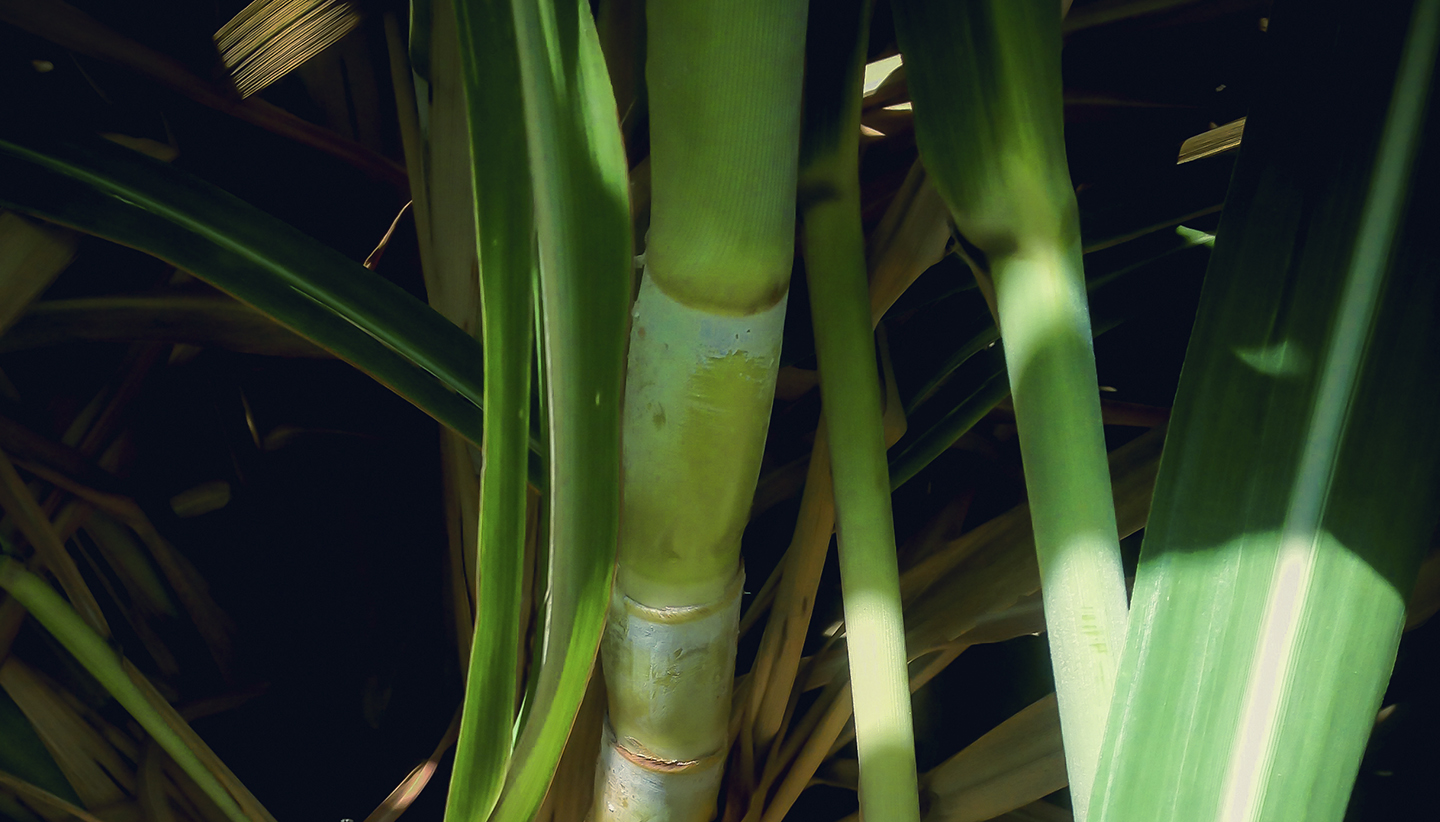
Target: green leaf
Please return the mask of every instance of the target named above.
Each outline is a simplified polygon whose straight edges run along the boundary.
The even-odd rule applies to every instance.
[[[607,610],[618,535],[620,460],[620,409],[623,387],[625,330],[632,278],[627,169],[615,105],[588,4],[579,0],[512,0],[523,100],[539,246],[548,414],[550,418],[549,587],[537,679],[526,722],[520,731],[508,780],[493,819],[530,820],[544,798],[589,679]]]
[[[946,410],[923,427],[917,426],[895,445],[891,459],[890,482],[892,490],[896,490],[914,477],[955,443],[1010,393],[1003,348],[997,343],[992,347],[981,351],[966,360],[956,381],[959,395],[958,401],[948,402]]]
[[[1340,820],[1390,674],[1416,569],[1436,523],[1440,449],[1433,411],[1440,399],[1440,342],[1434,312],[1440,292],[1434,270],[1440,158],[1420,150],[1440,140],[1440,111],[1434,110],[1436,55],[1440,48],[1440,0],[1374,6],[1361,16],[1339,2],[1278,4],[1268,34],[1273,52],[1269,83],[1251,110],[1180,383],[1134,589],[1134,608],[1090,813],[1096,820]],[[1316,129],[1316,106],[1338,94],[1353,102],[1345,117]]]
[[[473,443],[481,443],[482,355],[479,344],[431,309],[357,263],[235,197],[166,164],[105,141],[48,141],[0,134],[0,203],[144,251],[178,266],[224,290],[361,369]]]
[[[524,109],[512,10],[507,0],[457,1],[455,10],[465,90],[477,230],[483,339],[485,352],[484,461],[480,477],[478,607],[458,742],[446,813],[448,819],[478,820],[487,818],[498,801],[508,770],[512,747],[527,516],[527,446],[529,431],[534,250],[534,218],[524,119],[502,114]]]
[[[17,601],[98,681],[232,822],[275,822],[235,777],[219,765],[213,754],[168,704],[143,681],[115,652],[52,587],[10,556],[0,556],[0,586]]]

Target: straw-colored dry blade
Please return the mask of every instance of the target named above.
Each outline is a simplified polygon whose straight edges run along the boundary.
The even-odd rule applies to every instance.
[[[242,98],[248,97],[264,89],[341,39],[360,23],[362,15],[359,5],[348,0],[254,0],[215,33],[215,42],[222,60]]]
[[[223,764],[154,688],[150,682],[85,623],[61,596],[42,579],[26,570],[16,559],[0,556],[0,585],[12,596],[100,683],[161,747],[179,763],[183,770],[222,811],[230,822],[273,822],[273,818]],[[132,774],[128,792],[134,791]]]
[[[85,581],[76,562],[65,548],[64,539],[52,525],[51,521],[20,476],[8,455],[0,450],[0,507],[9,514],[22,534],[28,539],[36,554],[39,562],[49,569],[88,625],[105,637],[110,637],[110,629],[97,601]]]
[[[1053,693],[1024,709],[940,765],[923,775],[921,783],[929,798],[925,819],[929,822],[980,822],[1027,805],[1064,787],[1067,782],[1056,701]]]
[[[102,807],[125,800],[135,789],[134,767],[120,750],[107,739],[108,723],[95,727],[95,717],[82,715],[61,688],[42,674],[16,658],[10,657],[0,667],[0,686],[48,751],[70,791],[70,798],[87,807]]]
[[[46,224],[31,221],[12,212],[0,210],[0,334],[6,332],[11,326],[69,264],[74,257],[79,238],[77,233]]]
[[[0,791],[10,793],[41,814],[45,814],[47,819],[63,819],[71,817],[86,822],[103,822],[99,818],[72,802],[55,794],[32,785],[8,773],[0,771]]]
[[[2,0],[0,4],[0,19],[53,42],[60,46],[136,73],[204,105],[333,155],[380,179],[400,185],[405,181],[404,170],[396,163],[359,144],[300,118],[261,99],[238,100],[233,92],[215,85],[194,74],[178,60],[141,44],[104,25],[78,8],[60,0],[50,0],[40,3],[23,0]]]
[[[1245,125],[1245,118],[1241,118],[1189,138],[1182,143],[1177,161],[1178,164],[1188,163],[1237,149],[1241,142]]]
[[[328,358],[333,355],[242,303],[220,295],[169,295],[161,296],[125,296],[77,298],[37,302],[0,341],[0,353],[56,345],[77,339],[110,342],[149,340],[212,346],[245,353],[287,357]]]

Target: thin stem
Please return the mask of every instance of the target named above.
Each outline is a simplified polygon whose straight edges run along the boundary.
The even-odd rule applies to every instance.
[[[910,695],[884,429],[867,279],[857,166],[862,65],[866,51],[870,3],[861,0],[834,5],[811,22],[811,69],[819,68],[807,88],[802,231],[820,371],[824,421],[829,434],[842,582],[859,762],[859,794],[862,816],[871,821],[919,822],[919,804]]]
[[[1066,743],[1067,767],[1077,807],[1085,807],[1096,768],[1125,631],[1127,607],[1119,554],[1084,285],[1079,268],[1079,247],[1063,250],[1048,249],[993,261],[993,274],[1034,530],[1051,652]]]

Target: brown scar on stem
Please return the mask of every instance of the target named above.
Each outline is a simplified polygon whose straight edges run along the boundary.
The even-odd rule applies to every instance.
[[[650,756],[629,749],[621,742],[617,740],[613,745],[616,750],[627,759],[641,768],[652,772],[669,773],[681,773],[697,769],[709,759],[681,760],[668,760]]]

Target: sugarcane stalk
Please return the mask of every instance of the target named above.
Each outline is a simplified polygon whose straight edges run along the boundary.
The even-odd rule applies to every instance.
[[[631,332],[624,419],[624,467],[619,564],[602,652],[609,706],[593,819],[707,820],[713,813],[726,751],[742,574],[738,552],[760,466],[774,388],[792,257],[805,9],[800,0],[708,0],[704,2],[656,1],[647,6],[647,77],[651,122],[652,218]]]

